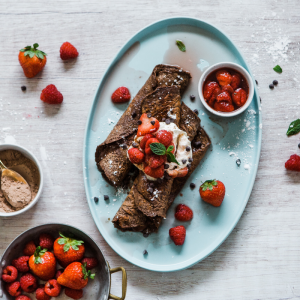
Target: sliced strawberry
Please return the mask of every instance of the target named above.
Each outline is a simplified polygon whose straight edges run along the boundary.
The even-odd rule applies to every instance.
[[[153,133],[157,131],[158,130],[160,125],[158,120],[152,117],[148,118],[147,114],[145,113],[140,117],[140,122],[141,120],[142,124],[138,126],[138,128],[137,137],[142,136],[144,136],[149,133]]]
[[[227,102],[223,101],[224,102],[217,102],[214,104],[214,108],[216,111],[227,112],[232,112],[234,110],[234,106],[231,104]]]
[[[181,177],[185,177],[188,173],[188,169],[186,166],[185,168],[179,169],[170,170],[168,173],[172,178]]]
[[[154,169],[159,167],[165,163],[166,161],[166,155],[160,155],[152,154],[149,159],[148,166],[149,164],[149,167]]]
[[[171,143],[173,139],[173,137],[171,133],[172,132],[170,132],[166,130],[160,130],[156,133],[156,137],[159,141],[161,143],[166,147],[168,147]]]
[[[146,143],[150,138],[155,138],[154,135],[150,134],[146,134],[141,141],[140,144],[141,149],[145,149]]]
[[[139,164],[143,162],[144,160],[144,155],[141,151],[136,148],[132,148],[128,150],[128,153],[130,161],[135,164]]]
[[[154,169],[148,166],[147,165],[144,169],[145,174],[146,174],[154,178],[160,178],[164,176],[164,165],[162,165],[159,167]]]
[[[152,154],[152,152],[150,146],[151,143],[159,143],[159,140],[155,138],[151,138],[147,140],[145,147],[145,153],[148,154]]]

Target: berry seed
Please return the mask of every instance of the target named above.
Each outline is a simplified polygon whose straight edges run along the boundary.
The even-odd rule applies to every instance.
[[[241,161],[242,160],[238,159],[236,161],[237,166],[240,166],[241,165]]]
[[[26,91],[26,86],[21,86],[21,90],[24,91]]]
[[[199,112],[197,109],[196,109],[195,108],[194,113],[196,113],[198,116]]]
[[[193,183],[190,183],[190,188],[193,189],[197,186]]]
[[[275,87],[278,83],[278,81],[277,80],[273,80],[273,85],[275,85]]]
[[[141,125],[142,123],[141,119],[140,121],[139,119],[137,122],[138,125]]]
[[[193,101],[195,100],[195,96],[194,95],[190,95],[190,100]]]
[[[98,197],[94,197],[94,202],[97,203],[98,203],[99,199]]]
[[[104,200],[109,200],[109,196],[108,195],[104,195]]]
[[[274,89],[274,85],[272,84],[270,84],[269,87],[270,89]]]

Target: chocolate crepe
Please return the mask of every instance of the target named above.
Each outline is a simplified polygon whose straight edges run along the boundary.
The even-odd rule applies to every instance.
[[[183,70],[180,67],[167,65],[157,65],[145,84],[140,90],[131,102],[126,110],[105,141],[97,147],[95,155],[95,160],[99,170],[107,181],[114,186],[119,186],[129,171],[132,165],[127,156],[127,148],[132,142],[137,130],[137,123],[142,113],[142,103],[144,98],[158,88],[179,86],[179,93],[182,94],[188,84],[189,80],[191,77],[190,73]],[[147,101],[147,107],[151,106],[151,100],[148,96]],[[164,90],[159,89],[157,93],[163,93]]]
[[[210,144],[209,138],[205,132],[200,126],[200,120],[196,114],[192,111],[182,102],[180,113],[181,117],[179,125],[181,129],[186,131],[193,146],[193,160],[189,172],[186,177],[172,179],[171,181],[165,181],[164,184],[157,182],[154,183],[153,193],[149,192],[150,187],[145,175],[141,172],[135,181],[128,197],[126,198],[113,220],[114,226],[122,231],[139,231],[148,234],[157,231],[168,209],[196,167],[197,167],[204,156]],[[157,195],[162,195],[159,199],[153,198],[154,193]],[[170,186],[170,182],[172,182],[171,189]],[[166,200],[167,193],[168,195]]]

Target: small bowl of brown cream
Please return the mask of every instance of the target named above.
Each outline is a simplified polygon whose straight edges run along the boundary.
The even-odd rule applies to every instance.
[[[43,176],[40,164],[33,154],[29,151],[21,146],[8,144],[2,144],[0,147],[0,217],[14,216],[23,213],[33,207],[40,197],[43,185]]]

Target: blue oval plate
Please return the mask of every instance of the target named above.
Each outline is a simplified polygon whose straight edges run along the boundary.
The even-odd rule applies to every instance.
[[[261,117],[259,107],[259,99],[256,89],[251,105],[243,114],[229,119],[216,117],[204,109],[197,94],[197,85],[202,72],[210,65],[224,61],[236,62],[250,71],[241,53],[230,39],[222,32],[206,22],[191,18],[179,17],[159,21],[141,30],[125,44],[110,64],[102,79],[96,92],[86,127],[83,156],[84,180],[87,199],[94,220],[100,232],[110,246],[121,256],[130,262],[143,268],[155,271],[174,271],[187,268],[208,256],[226,239],[241,217],[252,190],[258,166],[261,144]],[[113,105],[109,97],[118,86],[127,86],[132,95],[136,94],[146,81],[155,65],[160,63],[175,64],[191,72],[193,79],[182,99],[192,109],[198,109],[202,125],[212,140],[212,145],[201,164],[192,175],[168,212],[167,218],[157,233],[145,238],[139,233],[121,232],[115,229],[111,221],[127,195],[123,190],[116,190],[104,181],[95,164],[94,157],[96,146],[104,141],[128,105]],[[174,219],[174,211],[177,203],[185,203],[194,210],[194,219],[186,224],[187,236],[183,246],[175,246],[168,236],[169,228],[181,224]],[[202,181],[215,178],[220,180],[226,185],[226,195],[221,207],[215,208],[203,202],[200,198],[198,190]],[[186,52],[180,52],[176,45],[175,40],[182,40],[186,46]],[[108,204],[103,199],[104,194],[111,195]],[[191,182],[196,183],[197,188],[192,190],[188,187]],[[196,101],[192,103],[189,97],[192,94],[196,95]],[[95,196],[100,199],[97,205],[94,201]],[[241,165],[237,166],[236,161],[239,157]],[[149,255],[142,255],[146,248]]]

